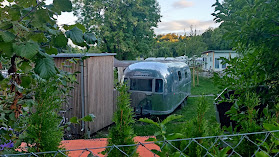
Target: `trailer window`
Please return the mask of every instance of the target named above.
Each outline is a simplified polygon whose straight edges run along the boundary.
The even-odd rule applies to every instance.
[[[130,79],[130,90],[143,91],[148,91],[152,92],[152,79]]]
[[[163,92],[163,80],[161,79],[156,79],[155,82],[155,92]]]
[[[128,78],[124,78],[124,83],[127,83],[128,82]]]
[[[178,71],[178,77],[180,82],[182,77],[181,74],[181,73],[182,72]]]

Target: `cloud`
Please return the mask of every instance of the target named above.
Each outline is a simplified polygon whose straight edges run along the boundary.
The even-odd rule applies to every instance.
[[[180,0],[178,1],[172,4],[174,5],[171,5],[175,8],[186,8],[190,7],[194,5],[193,2],[190,2],[186,0]]]
[[[193,20],[173,20],[175,21],[161,22],[158,24],[158,28],[155,28],[155,32],[156,34],[160,34],[173,33],[184,34],[184,29],[186,33],[188,33],[192,30],[190,28],[192,25],[193,30],[195,30],[196,29],[198,34],[200,34],[210,27],[218,27],[219,24],[216,24],[214,21],[210,20],[205,21]]]

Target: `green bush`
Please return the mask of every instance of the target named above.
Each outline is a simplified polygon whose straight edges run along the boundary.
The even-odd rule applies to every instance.
[[[116,125],[109,129],[108,144],[108,146],[119,145],[126,145],[135,144],[134,139],[132,139],[136,136],[134,133],[132,125],[132,124],[136,123],[134,122],[132,109],[130,106],[130,95],[127,91],[127,87],[126,84],[122,84],[117,86],[117,90],[119,91],[119,95],[117,98],[117,109],[113,117],[113,121]],[[104,154],[110,152],[108,155],[110,157],[116,157],[127,156],[121,152],[116,148],[114,148],[111,152],[109,147],[106,150],[102,152]],[[136,147],[135,146],[133,147],[121,147],[120,149],[127,154],[130,155],[132,154]],[[137,156],[137,152],[136,154],[135,152],[133,156]]]
[[[209,104],[205,96],[203,96],[199,98],[197,106],[197,116],[194,118],[188,121],[185,126],[183,132],[185,138],[192,138],[199,137],[214,136],[222,134],[219,124],[215,122],[217,121],[212,122],[208,120],[205,118],[205,114],[208,110],[209,108]],[[206,152],[206,150],[205,150],[196,143],[191,143],[184,153],[190,156],[203,156]],[[212,145],[214,141],[213,140],[215,139],[202,139],[198,140],[198,143],[203,145],[204,147],[208,148]],[[183,141],[181,144],[180,148],[182,149],[186,147],[189,143],[189,141]]]
[[[55,76],[52,78],[47,80],[39,78],[34,75],[34,80],[36,83],[33,87],[34,94],[33,96],[33,100],[29,100],[28,110],[28,114],[21,118],[21,123],[26,130],[20,134],[19,139],[17,143],[18,145],[22,142],[26,142],[28,147],[27,152],[39,152],[52,151],[61,149],[61,142],[63,138],[64,133],[64,129],[58,126],[62,118],[57,114],[62,108],[62,104],[67,100],[65,100],[68,95],[68,93],[72,87],[67,83],[73,83],[75,80],[75,75],[60,71],[60,74]]]

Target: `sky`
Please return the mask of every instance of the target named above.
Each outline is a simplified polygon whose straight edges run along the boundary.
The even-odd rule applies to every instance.
[[[191,25],[194,30],[196,29],[198,34],[202,34],[204,31],[210,27],[214,28],[220,26],[213,21],[214,17],[211,15],[214,11],[214,7],[210,7],[217,1],[215,0],[156,0],[159,2],[161,14],[161,22],[158,23],[158,28],[154,29],[156,34],[165,34],[170,33],[185,34],[189,34]],[[64,13],[58,17],[58,24],[74,24],[75,20],[77,20],[77,17],[74,17],[72,13]],[[51,3],[53,0],[47,0],[47,3]]]
[[[190,31],[191,24],[194,30],[196,29],[198,34],[200,34],[210,27],[214,28],[219,26],[219,24],[217,24],[213,21],[214,17],[211,15],[214,11],[214,7],[210,7],[217,1],[215,0],[156,0],[158,1],[161,8],[161,14],[162,16],[161,21],[158,25],[158,28],[155,28],[155,33],[158,34],[176,33],[180,34],[184,34],[184,28],[187,35]]]

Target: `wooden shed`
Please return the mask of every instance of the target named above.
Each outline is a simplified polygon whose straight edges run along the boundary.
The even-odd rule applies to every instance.
[[[71,130],[72,134],[84,135],[85,133],[90,134],[95,132],[111,124],[114,110],[115,110],[114,98],[114,76],[113,72],[114,60],[114,53],[97,53],[75,54],[70,54],[64,53],[53,56],[56,66],[66,71],[70,72],[74,72],[79,71],[77,78],[78,84],[73,85],[76,87],[69,94],[73,97],[69,97],[68,101],[64,105],[65,110],[71,109],[66,112],[66,117],[70,118],[74,116],[81,118],[89,114],[94,114],[96,117],[93,122],[81,122],[81,124],[76,126]],[[72,58],[80,59],[77,64],[72,63],[68,62],[64,65],[62,63]],[[71,65],[71,69],[70,67],[65,65]]]

